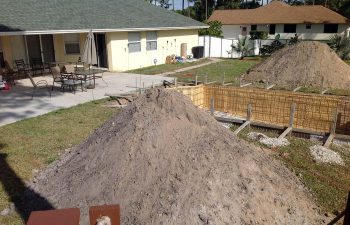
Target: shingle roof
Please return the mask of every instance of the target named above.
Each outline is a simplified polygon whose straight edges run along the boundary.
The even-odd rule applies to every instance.
[[[0,6],[0,33],[4,32],[25,31],[29,33],[35,31],[80,30],[125,29],[125,30],[139,28],[149,29],[154,28],[205,27],[206,25],[197,21],[170,11],[150,4],[142,0],[24,0],[2,0]]]
[[[212,15],[209,19],[210,22],[215,20],[220,21],[223,25],[268,24],[290,24],[311,23],[315,24],[332,23],[340,24],[349,23],[349,20],[341,15],[325,7],[319,5],[309,6],[291,6],[286,4],[279,1],[273,1],[267,5],[254,9],[221,10],[214,11]]]

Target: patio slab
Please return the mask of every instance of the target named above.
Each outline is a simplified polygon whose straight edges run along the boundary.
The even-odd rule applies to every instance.
[[[164,80],[172,81],[174,78],[152,75],[145,75],[122,73],[106,73],[104,75],[105,84],[100,78],[96,80],[96,89],[87,89],[87,91],[83,92],[78,88],[75,94],[72,92],[62,92],[57,88],[52,91],[51,99],[47,90],[48,89],[39,89],[33,99],[31,96],[33,87],[28,79],[21,80],[9,91],[0,91],[0,126],[12,123],[21,120],[44,114],[62,108],[68,108],[83,103],[104,98],[107,98],[106,94],[125,94],[136,90],[135,86],[140,87],[140,83],[146,87],[151,87],[153,82],[156,85],[161,85]],[[52,80],[51,76],[35,77],[34,81],[45,80],[52,86]]]

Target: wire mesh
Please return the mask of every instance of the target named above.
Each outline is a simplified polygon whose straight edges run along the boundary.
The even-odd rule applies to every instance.
[[[215,111],[219,111],[241,117],[246,117],[248,104],[252,106],[252,111],[251,120],[271,124],[288,127],[291,113],[291,105],[295,103],[295,109],[293,127],[296,128],[325,133],[330,132],[331,126],[336,117],[337,122],[336,133],[343,134],[350,134],[350,101],[336,96],[329,96],[313,94],[289,92],[289,91],[268,90],[248,88],[242,88],[231,86],[207,85],[201,85],[199,86],[180,88],[178,90],[191,99],[195,105],[209,109],[211,108],[211,99],[214,98],[214,107]],[[333,114],[336,110],[337,115]]]

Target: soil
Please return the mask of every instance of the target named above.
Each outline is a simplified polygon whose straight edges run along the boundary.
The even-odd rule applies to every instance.
[[[245,80],[250,81],[265,82],[267,81],[271,84],[293,86],[293,87],[302,86],[311,86],[315,87],[348,89],[350,85],[350,66],[343,61],[338,56],[327,44],[313,41],[305,41],[296,45],[288,46],[274,53],[268,58],[250,69],[244,77]]]
[[[215,225],[226,224],[282,224],[286,225],[305,224],[321,224],[321,217],[318,213],[318,209],[297,177],[280,163],[257,148],[234,136],[232,132],[225,128],[206,112],[194,106],[189,99],[177,92],[163,89],[155,89],[142,95],[98,129],[80,145],[65,154],[57,161],[39,174],[30,186],[34,191],[51,202],[54,207],[61,208],[79,207],[82,213],[81,224],[88,224],[87,212],[89,206],[105,204],[121,204],[122,225],[186,224],[191,225],[211,224]],[[34,205],[38,204],[28,196],[27,201]]]

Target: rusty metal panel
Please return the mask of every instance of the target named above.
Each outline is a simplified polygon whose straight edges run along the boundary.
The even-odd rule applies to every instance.
[[[80,217],[80,210],[76,208],[72,208],[68,209],[49,210],[43,211],[35,211],[31,213],[29,219],[27,223],[27,225],[79,225]]]
[[[103,205],[101,206],[94,206],[90,207],[89,213],[90,219],[90,225],[96,225],[96,220],[102,217],[102,216],[106,216],[110,218],[111,220],[111,225],[120,225],[120,209],[119,205]]]

